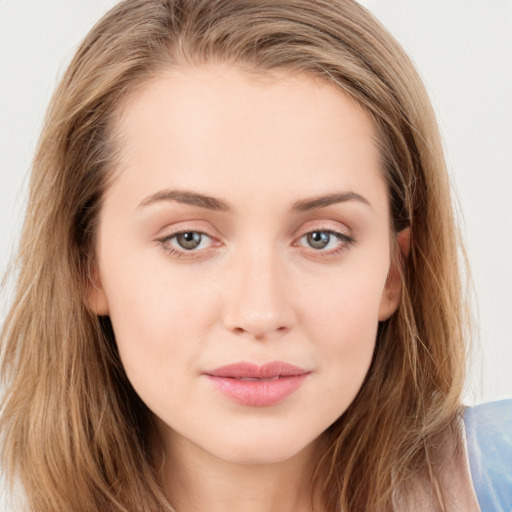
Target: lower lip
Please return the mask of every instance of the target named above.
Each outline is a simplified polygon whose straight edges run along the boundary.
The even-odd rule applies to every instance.
[[[284,376],[275,379],[243,380],[234,378],[211,376],[207,375],[210,380],[216,387],[221,392],[238,403],[247,406],[260,407],[273,405],[279,402],[300,388],[309,374],[305,373],[300,375]]]

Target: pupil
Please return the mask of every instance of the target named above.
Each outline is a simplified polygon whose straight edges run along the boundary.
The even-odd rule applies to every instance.
[[[323,232],[313,232],[307,235],[309,245],[316,249],[321,249],[327,246],[329,242],[330,238],[330,234]]]
[[[201,239],[201,234],[194,232],[188,232],[177,235],[177,240],[179,245],[183,248],[187,250],[194,249],[200,245]]]

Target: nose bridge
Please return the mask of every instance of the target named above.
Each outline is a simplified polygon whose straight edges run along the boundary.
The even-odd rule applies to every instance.
[[[294,320],[293,306],[288,299],[289,294],[287,289],[285,265],[280,256],[270,245],[252,243],[247,246],[245,250],[239,252],[230,270],[229,285],[231,289],[226,300],[224,317],[226,327],[231,331],[240,334],[245,333],[258,338],[275,337],[283,334],[291,328]]]

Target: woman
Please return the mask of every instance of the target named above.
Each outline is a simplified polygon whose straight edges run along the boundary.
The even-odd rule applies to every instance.
[[[8,476],[21,482],[30,511],[231,510],[478,510],[465,445],[461,400],[464,373],[466,321],[461,301],[456,235],[443,156],[434,116],[420,80],[400,47],[366,11],[354,2],[191,0],[130,0],[120,3],[96,25],[78,51],[53,99],[35,160],[27,218],[20,247],[17,295],[2,334],[6,394],[2,413],[3,465]]]

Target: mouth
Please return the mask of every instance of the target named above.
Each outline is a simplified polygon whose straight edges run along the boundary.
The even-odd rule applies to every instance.
[[[223,366],[204,373],[217,390],[230,399],[242,405],[256,407],[262,407],[276,404],[300,388],[311,371],[280,361],[276,361],[260,366],[243,362]]]

